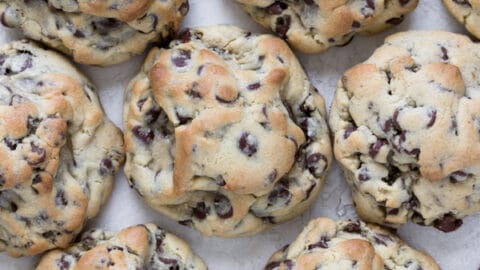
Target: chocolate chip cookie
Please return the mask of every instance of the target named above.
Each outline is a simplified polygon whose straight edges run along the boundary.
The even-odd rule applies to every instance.
[[[477,0],[443,0],[444,4],[452,15],[461,23],[465,26],[468,31],[477,38],[480,38],[480,2]]]
[[[40,41],[67,54],[72,55],[74,60],[78,63],[103,66],[110,65],[125,61],[137,54],[143,53],[148,43],[156,41],[166,41],[173,37],[178,29],[182,19],[187,13],[189,9],[188,0],[137,0],[133,1],[121,0],[106,0],[102,1],[88,0],[0,0],[0,7],[1,21],[5,26],[18,28],[22,30],[27,37]]]
[[[179,270],[206,270],[207,268],[202,260],[194,254],[186,242],[174,235],[164,231],[153,224],[146,224],[129,227],[118,232],[107,232],[99,229],[95,229],[83,234],[80,240],[67,249],[51,251],[44,256],[36,268],[36,270],[60,270],[103,269],[134,270],[143,269],[168,270],[176,269]]]
[[[301,270],[351,270],[355,269],[370,270],[388,270],[393,269],[436,270],[440,269],[434,260],[427,254],[410,247],[397,236],[390,232],[377,226],[357,221],[340,221],[336,222],[327,218],[319,218],[309,222],[307,226],[293,242],[272,255],[264,270],[278,270],[282,269]]]
[[[123,161],[124,155],[122,133],[105,116],[93,87],[91,83],[63,58],[56,53],[42,49],[28,41],[16,41],[0,47],[0,251],[6,251],[13,256],[32,255],[57,247],[66,247],[69,243],[81,230],[86,221],[97,214],[101,205],[110,195],[114,175]]]
[[[154,48],[149,54],[140,72],[130,83],[126,90],[124,120],[127,159],[125,173],[130,184],[151,207],[185,225],[192,226],[204,234],[230,237],[255,234],[277,223],[286,221],[302,213],[313,201],[321,188],[332,157],[323,99],[309,81],[296,58],[283,40],[270,35],[256,35],[232,26],[215,26],[184,31],[167,49]]]
[[[329,0],[236,0],[245,11],[257,22],[266,28],[270,29],[281,37],[287,40],[291,46],[303,53],[316,53],[321,52],[333,46],[342,46],[348,44],[353,38],[356,33],[369,35],[382,31],[387,28],[401,23],[406,15],[416,8],[419,0],[339,0],[335,1]]]
[[[480,45],[473,43],[468,37],[447,32],[411,31],[392,35],[385,42],[367,61],[352,68],[344,74],[338,84],[330,115],[330,125],[335,135],[335,156],[342,166],[351,188],[357,211],[365,220],[395,227],[405,223],[410,219],[417,224],[430,225],[447,232],[457,229],[462,223],[461,218],[480,211],[480,96],[478,71],[480,66]]]

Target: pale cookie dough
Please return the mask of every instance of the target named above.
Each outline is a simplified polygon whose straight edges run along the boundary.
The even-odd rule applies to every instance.
[[[146,224],[129,227],[118,232],[109,232],[98,229],[94,229],[88,232],[83,234],[80,240],[67,249],[50,251],[41,260],[35,270],[91,270],[96,269],[137,270],[141,269],[162,270],[206,270],[207,268],[203,261],[197,256],[192,251],[188,244],[184,241],[176,236],[165,231],[153,224]]]
[[[462,218],[480,211],[480,45],[473,43],[468,37],[447,32],[423,31],[411,31],[393,35],[387,38],[385,42],[367,61],[352,68],[344,74],[338,84],[330,115],[330,125],[335,135],[334,144],[336,158],[342,166],[351,189],[358,213],[365,220],[393,227],[397,227],[411,219],[415,223],[432,226],[447,232],[457,229],[462,223]]]
[[[365,35],[374,34],[401,23],[406,15],[414,10],[418,4],[418,0],[279,0],[236,0],[245,11],[257,22],[266,28],[270,29],[281,37],[287,40],[291,46],[303,53],[316,53],[321,52],[333,46],[342,46],[348,44],[357,33]]]
[[[101,205],[110,195],[114,176],[124,159],[123,141],[121,132],[105,116],[92,84],[68,62],[56,53],[42,49],[33,43],[25,41],[18,41],[0,46],[0,251],[7,251],[11,256],[33,255],[57,247],[66,247],[70,242],[82,229],[86,221],[97,214]]]
[[[340,221],[336,222],[327,218],[319,218],[309,222],[294,242],[273,254],[263,270],[386,270],[441,270],[435,261],[426,253],[413,249],[394,234],[377,226],[357,221]]]
[[[127,158],[125,173],[130,184],[151,207],[185,225],[193,226],[204,234],[228,237],[254,234],[299,215],[312,204],[321,188],[332,157],[323,98],[311,84],[294,55],[281,39],[268,35],[255,35],[232,26],[218,26],[187,30],[166,49],[152,49],[140,72],[127,87],[124,110],[124,121]]]
[[[0,0],[1,23],[6,26],[21,29],[27,37],[40,41],[69,55],[78,63],[103,66],[119,63],[127,60],[137,54],[143,53],[150,42],[166,42],[175,36],[178,30],[182,19],[187,13],[189,9],[188,0],[93,0]]]
[[[480,38],[480,0],[442,0],[449,11],[459,22],[463,24],[468,31],[477,38]]]

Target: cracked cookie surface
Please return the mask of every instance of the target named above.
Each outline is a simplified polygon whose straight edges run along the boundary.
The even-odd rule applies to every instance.
[[[127,86],[124,109],[124,121],[127,158],[125,173],[130,184],[150,206],[185,225],[193,226],[204,234],[230,237],[255,234],[277,223],[288,220],[302,213],[313,201],[321,188],[332,157],[323,99],[311,84],[294,55],[282,40],[270,35],[256,35],[231,26],[220,26],[187,30],[171,43],[169,49],[152,49],[140,72]]]
[[[428,254],[414,249],[409,246],[393,233],[374,225],[364,223],[360,221],[335,221],[328,218],[319,218],[309,222],[294,242],[286,246],[272,255],[264,270],[296,269],[303,270],[394,270],[440,270],[439,266]]]
[[[290,0],[236,0],[245,11],[257,22],[266,28],[270,29],[278,35],[288,41],[291,46],[303,53],[316,53],[321,52],[333,46],[342,46],[348,44],[353,38],[355,34],[374,34],[402,22],[405,16],[416,8],[419,0]]]
[[[480,0],[443,0],[444,4],[448,10],[459,22],[463,24],[468,31],[478,39],[480,39]]]
[[[124,155],[122,133],[105,116],[93,87],[71,64],[57,54],[40,48],[33,43],[25,41],[16,41],[0,47],[0,251],[7,251],[11,256],[33,255],[57,247],[66,247],[69,243],[81,230],[86,221],[97,214],[101,205],[110,195],[114,175],[123,161]]]
[[[42,42],[67,54],[71,55],[77,63],[105,66],[123,62],[138,54],[143,53],[149,43],[158,41],[163,42],[167,41],[175,35],[179,28],[182,18],[187,14],[189,7],[188,0],[137,0],[133,1],[119,0],[98,1],[92,0],[33,0],[29,1],[17,0],[10,1],[0,0],[0,7],[1,21],[5,26],[21,29],[27,37]]]
[[[405,223],[409,219],[418,224],[430,225],[447,232],[457,229],[462,223],[462,218],[480,211],[480,78],[478,74],[480,66],[480,46],[472,42],[468,37],[446,32],[410,31],[393,35],[387,38],[384,45],[377,49],[367,61],[352,68],[345,73],[338,84],[329,119],[330,126],[335,135],[334,148],[336,158],[342,166],[351,189],[358,213],[364,220],[395,227]]]
[[[35,270],[80,270],[103,269],[132,270],[144,269],[167,270],[175,269],[178,270],[206,270],[207,268],[203,261],[199,257],[194,254],[189,246],[186,242],[174,235],[167,232],[153,224],[147,224],[128,227],[118,232],[109,232],[98,229],[91,230],[83,234],[80,240],[67,249],[61,250],[53,250],[43,256]]]

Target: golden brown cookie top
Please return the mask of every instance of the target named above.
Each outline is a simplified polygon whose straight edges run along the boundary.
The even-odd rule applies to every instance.
[[[0,225],[0,250],[7,250],[12,256],[31,255],[59,246],[64,248],[81,229],[87,219],[95,216],[99,209],[110,193],[114,173],[123,161],[123,143],[120,131],[105,117],[93,87],[84,77],[63,58],[54,53],[41,49],[34,44],[24,41],[16,41],[0,47],[0,143]]]
[[[71,55],[76,62],[84,64],[106,66],[126,61],[135,55],[143,53],[150,42],[167,42],[174,37],[184,16],[188,13],[189,5],[187,0],[138,0],[134,1],[116,0],[97,1],[93,0],[67,0],[27,1],[19,0],[9,1],[1,0],[0,5],[0,14],[2,14],[2,25],[21,29],[27,37],[44,43],[67,54]]]
[[[161,229],[153,224],[147,224],[145,225],[138,225],[126,228],[118,232],[107,232],[99,229],[95,229],[83,234],[79,242],[73,244],[70,248],[63,250],[55,250],[48,253],[42,258],[35,270],[75,270],[108,269],[129,270],[146,269],[167,270],[171,269],[188,270],[206,270],[207,268],[203,261],[197,256],[192,251],[188,244],[181,239]]]
[[[332,270],[354,270],[414,269],[437,270],[441,269],[428,254],[416,250],[410,247],[394,234],[377,226],[366,224],[360,221],[340,221],[336,222],[328,218],[318,218],[309,222],[309,223],[295,240],[295,241],[275,253],[264,268],[266,270],[313,270],[317,269]]]
[[[255,226],[275,211],[280,211],[280,205],[291,204],[292,210],[299,203],[303,207],[310,202],[311,191],[318,191],[331,158],[327,127],[324,121],[324,106],[323,99],[310,83],[294,55],[282,40],[269,35],[255,35],[232,26],[220,26],[194,29],[185,32],[166,49],[152,49],[141,71],[128,87],[124,112],[125,137],[129,158],[125,172],[133,185],[152,207],[163,210],[168,206],[172,209],[186,207],[177,213],[175,218],[190,223],[192,216],[201,223],[208,214],[218,210],[210,225],[200,230],[207,234],[234,235],[262,230],[266,225]],[[245,219],[253,221],[245,224],[246,229],[230,230]],[[274,214],[290,217],[293,213]]]
[[[305,53],[317,53],[334,46],[342,46],[348,44],[353,38],[355,34],[374,34],[402,22],[405,16],[416,8],[419,0],[352,0],[245,0],[237,0],[242,8],[257,22],[266,28],[270,29],[288,42],[294,48]]]
[[[366,61],[348,70],[339,82],[330,116],[330,125],[335,134],[335,155],[347,173],[347,177],[355,187],[356,199],[360,215],[370,221],[395,226],[405,223],[408,218],[422,224],[433,225],[441,230],[452,231],[461,225],[460,218],[480,210],[477,200],[478,192],[475,187],[480,171],[480,92],[478,86],[480,81],[477,75],[480,47],[465,36],[439,31],[410,31],[391,35],[379,49]]]

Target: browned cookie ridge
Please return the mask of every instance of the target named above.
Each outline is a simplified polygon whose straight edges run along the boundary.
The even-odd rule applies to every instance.
[[[264,268],[264,270],[341,270],[437,270],[441,269],[428,254],[416,250],[410,247],[397,236],[391,232],[374,225],[364,223],[360,221],[340,221],[336,222],[327,218],[318,218],[309,222],[309,223],[295,240],[295,241],[273,254],[269,261]]]
[[[478,70],[480,66],[480,46],[465,36],[439,31],[410,31],[389,36],[384,43],[367,61],[352,68],[344,74],[338,84],[330,115],[330,126],[335,135],[334,147],[336,157],[344,169],[359,214],[365,220],[395,227],[405,223],[410,219],[415,223],[434,226],[443,231],[455,231],[462,223],[462,218],[480,211],[480,95]]]
[[[28,38],[40,41],[69,55],[78,63],[104,66],[123,62],[138,54],[143,53],[150,42],[167,41],[174,37],[179,28],[181,21],[189,9],[188,0],[137,0],[133,1],[121,0],[105,0],[101,1],[93,0],[32,0],[28,1],[18,0],[0,0],[1,23],[8,27],[20,28]]]
[[[414,10],[419,0],[302,0],[236,0],[245,11],[257,22],[266,28],[270,29],[289,43],[294,48],[304,53],[318,53],[334,46],[342,46],[347,44],[353,39],[355,34],[373,34],[401,23],[406,15]]]
[[[121,133],[105,116],[93,87],[71,64],[55,53],[42,49],[27,41],[18,41],[0,46],[0,251],[7,251],[11,256],[33,255],[57,247],[66,247],[75,236],[80,232],[86,221],[97,214],[101,205],[110,195],[114,174],[119,168],[124,158],[123,141]]]
[[[323,99],[311,84],[294,55],[282,40],[269,35],[256,35],[231,26],[218,26],[187,30],[166,49],[152,49],[140,72],[130,83],[126,92],[124,115],[125,138],[128,155],[125,172],[130,184],[150,206],[183,224],[193,226],[204,234],[229,237],[255,234],[275,224],[295,217],[311,205],[322,186],[327,170],[332,159]]]
[[[36,270],[81,270],[104,269],[129,270],[147,269],[162,270],[206,270],[207,268],[203,261],[197,256],[192,251],[186,242],[172,234],[165,231],[153,224],[147,224],[128,227],[118,232],[110,232],[99,229],[93,229],[83,234],[80,240],[67,249],[51,251],[41,258]]]

